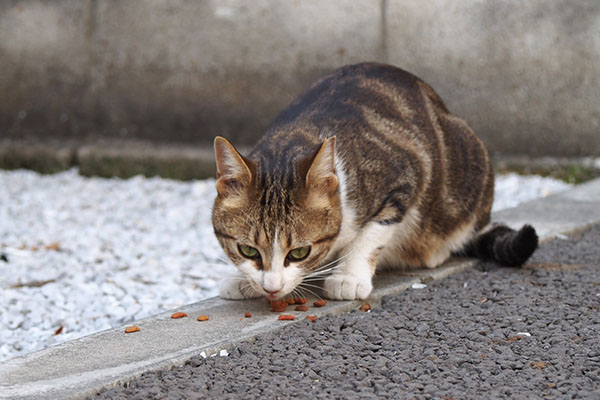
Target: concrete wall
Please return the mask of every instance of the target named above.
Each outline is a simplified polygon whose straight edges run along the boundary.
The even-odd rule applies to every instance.
[[[555,0],[551,2],[510,0],[476,0],[459,2],[450,0],[306,0],[298,1],[254,0],[144,0],[53,0],[0,1],[0,138],[92,142],[102,139],[148,140],[161,143],[210,143],[216,134],[224,135],[241,145],[253,143],[278,111],[321,74],[342,65],[367,60],[388,62],[409,70],[431,83],[454,111],[468,120],[494,153],[563,156],[600,155],[600,3],[595,0]]]

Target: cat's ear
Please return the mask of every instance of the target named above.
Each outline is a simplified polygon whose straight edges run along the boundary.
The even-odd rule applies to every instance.
[[[252,173],[248,163],[230,143],[223,137],[217,136],[214,141],[214,145],[217,168],[217,192],[222,196],[238,195],[252,182]]]
[[[335,169],[335,147],[336,137],[331,137],[325,139],[314,157],[306,175],[305,184],[309,194],[310,203],[319,203],[319,200],[323,200],[331,195],[337,190],[338,184],[338,180]]]

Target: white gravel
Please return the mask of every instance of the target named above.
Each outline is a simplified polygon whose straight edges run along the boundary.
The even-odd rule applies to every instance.
[[[152,315],[217,295],[219,279],[235,271],[227,262],[212,232],[210,212],[215,193],[213,180],[181,182],[157,178],[108,179],[80,177],[75,169],[53,175],[42,175],[29,171],[0,171],[0,250],[9,262],[0,261],[0,361]],[[525,177],[509,174],[497,178],[495,210],[513,206],[521,202],[566,189],[572,186],[562,182],[536,176]]]
[[[510,174],[497,175],[495,185],[494,201],[492,209],[493,212],[508,208],[514,207],[521,203],[534,199],[543,197],[566,190],[574,186],[563,181],[536,175],[523,176],[515,173],[508,173]]]

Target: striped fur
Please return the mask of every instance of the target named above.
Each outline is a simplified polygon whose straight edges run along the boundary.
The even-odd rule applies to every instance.
[[[432,88],[414,75],[392,66],[365,63],[342,67],[318,81],[279,115],[247,157],[243,157],[224,138],[217,138],[215,144],[218,172],[218,194],[213,211],[213,225],[218,239],[227,254],[240,270],[251,288],[237,297],[269,296],[282,297],[298,286],[308,274],[336,258],[342,258],[341,266],[325,282],[325,289],[331,298],[363,298],[370,292],[370,280],[377,267],[438,267],[451,253],[469,250],[469,254],[477,254],[478,233],[488,225],[493,198],[493,171],[486,149],[465,121],[451,114]],[[310,255],[305,260],[282,266],[273,265],[274,253],[288,254],[291,249],[311,245]],[[259,249],[260,257],[251,261],[239,253],[239,243]],[[515,264],[522,264],[536,247],[529,246],[519,257],[506,256]],[[487,233],[485,245],[489,247],[495,236]],[[512,246],[499,246],[510,253]]]

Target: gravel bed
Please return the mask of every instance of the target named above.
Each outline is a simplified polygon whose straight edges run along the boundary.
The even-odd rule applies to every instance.
[[[322,317],[314,323],[303,321],[240,344],[226,357],[205,358],[193,357],[183,367],[145,374],[121,387],[107,390],[92,398],[113,399],[214,398],[245,399],[285,398],[304,399],[479,399],[483,398],[546,399],[560,398],[597,399],[600,391],[600,249],[600,225],[585,233],[544,243],[524,269],[486,267],[469,271],[384,299],[382,306],[367,313],[358,311],[343,315]]]
[[[157,178],[108,179],[80,177],[74,169],[53,175],[42,175],[29,171],[0,171],[0,338],[0,361],[116,326],[217,295],[219,279],[235,271],[225,260],[212,231],[210,211],[215,194],[214,180],[181,182]],[[510,174],[498,177],[494,209],[497,210],[568,188],[569,184],[538,176],[522,177]]]

